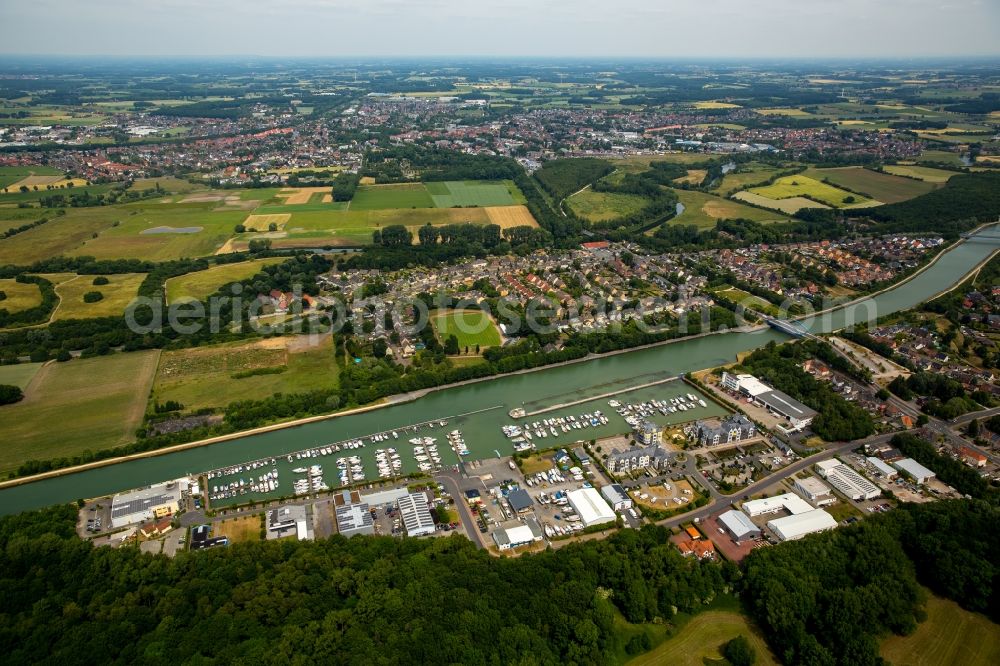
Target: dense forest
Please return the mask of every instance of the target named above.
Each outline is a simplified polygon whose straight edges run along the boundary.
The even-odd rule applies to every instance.
[[[460,537],[416,540],[379,537],[235,544],[225,549],[180,553],[174,560],[135,549],[94,548],[74,536],[75,507],[65,506],[0,518],[0,588],[5,592],[0,614],[0,649],[9,663],[289,663],[397,664],[410,663],[531,664],[609,664],[652,646],[642,624],[658,620],[673,634],[672,623],[728,594],[739,594],[779,657],[788,664],[861,666],[879,664],[878,641],[891,633],[909,633],[923,617],[924,586],[971,609],[1000,619],[995,551],[1000,547],[1000,509],[981,502],[956,501],[906,506],[848,527],[753,552],[742,567],[683,558],[667,539],[669,532],[653,525],[514,559],[495,559]]]

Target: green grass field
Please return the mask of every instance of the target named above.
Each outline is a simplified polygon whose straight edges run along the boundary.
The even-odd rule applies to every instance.
[[[628,666],[703,666],[707,663],[725,663],[721,656],[721,649],[726,642],[740,635],[744,635],[756,651],[756,664],[762,666],[770,666],[778,663],[757,631],[752,627],[744,616],[736,612],[724,611],[705,611],[696,615],[686,623],[676,635],[666,640],[652,650],[629,661]]]
[[[0,384],[17,386],[23,390],[26,388],[43,364],[41,363],[22,363],[11,365],[0,365]]]
[[[359,187],[348,208],[352,211],[419,208],[442,208],[515,205],[525,203],[523,195],[511,181],[445,181],[443,182],[407,183],[388,185],[372,185]]]
[[[886,203],[894,203],[907,200],[927,193],[935,188],[935,184],[889,174],[881,173],[860,167],[841,167],[825,169],[809,169],[803,174],[819,180],[827,179],[837,186],[846,188],[852,191],[864,193],[873,199]]]
[[[104,207],[68,209],[66,216],[54,218],[45,224],[0,241],[0,265],[4,264],[25,265],[48,258],[69,253],[87,240],[112,226],[114,220],[113,213]]]
[[[915,165],[888,165],[883,168],[891,174],[912,178],[916,178],[926,182],[939,184],[947,182],[951,177],[955,176],[957,172]]]
[[[20,283],[13,279],[0,279],[0,289],[6,296],[5,300],[0,300],[0,309],[6,310],[10,313],[18,312],[41,304],[41,292],[38,284],[28,283]]]
[[[589,221],[596,222],[614,219],[637,212],[649,204],[649,200],[644,197],[636,195],[611,192],[598,192],[591,189],[587,189],[568,198],[565,202],[573,212]]]
[[[143,273],[134,274],[116,274],[104,276],[110,282],[105,285],[93,285],[95,275],[68,276],[56,285],[55,290],[60,300],[50,320],[79,319],[122,315],[129,304],[136,296],[140,285],[147,275]],[[83,301],[84,294],[93,291],[103,293],[104,299],[93,303],[87,303]]]
[[[405,183],[403,184],[363,186],[358,188],[350,204],[350,210],[358,211],[388,209],[419,208],[435,208],[434,200],[423,183]]]
[[[31,223],[44,217],[52,219],[53,215],[49,211],[41,210],[34,208],[29,209],[7,208],[0,208],[0,234],[6,232],[7,230]]]
[[[32,166],[0,166],[0,189],[24,179],[26,177],[34,175],[40,176],[49,175],[61,175],[62,171],[51,167],[34,165]]]
[[[758,184],[764,182],[780,169],[770,165],[751,163],[750,164],[740,165],[737,171],[726,174],[718,184],[710,191],[721,196],[727,196],[733,192],[745,187]]]
[[[465,310],[463,311],[454,311],[438,312],[431,315],[430,321],[442,343],[451,335],[456,335],[461,350],[468,346],[471,354],[477,344],[482,348],[498,346],[502,343],[499,331],[488,314],[478,310]]]
[[[76,455],[85,451],[119,446],[133,440],[136,429],[141,424],[159,352],[144,351],[69,361],[65,363],[49,363],[40,369],[31,390],[22,402],[0,407],[0,432],[4,432],[4,445],[0,465],[0,472],[6,472],[29,460]]]
[[[898,666],[937,666],[943,664],[960,664],[964,666],[986,666],[1000,663],[1000,625],[995,624],[985,617],[965,610],[953,601],[929,595],[926,609],[928,618],[909,636],[892,636],[883,641],[881,647],[881,657]]]
[[[158,178],[146,178],[136,179],[129,189],[132,190],[141,191],[155,188],[158,185],[167,192],[173,193],[184,194],[196,191],[208,189],[204,185],[196,184],[174,177],[167,176]]]
[[[729,300],[762,313],[775,316],[779,314],[777,306],[763,299],[741,289],[728,285],[724,285],[711,291]]]
[[[730,200],[693,190],[676,190],[680,201],[685,207],[684,211],[671,220],[670,224],[694,225],[700,228],[714,228],[717,219],[747,219],[763,223],[771,223],[788,219],[779,213],[765,211]]]
[[[247,343],[240,342],[200,347],[195,349],[162,352],[150,401],[176,400],[184,405],[187,411],[207,407],[223,407],[233,401],[268,397],[277,392],[294,393],[336,387],[338,382],[338,369],[332,351],[332,338],[326,337],[315,346],[307,346],[304,338],[298,339],[285,337]],[[275,374],[262,374],[234,379],[235,374],[261,368],[285,368],[282,372]]]
[[[876,204],[871,199],[831,186],[813,178],[801,174],[779,178],[772,185],[751,189],[750,192],[773,200],[779,200],[796,197],[802,197],[816,200],[833,207],[842,208],[857,207]],[[853,197],[853,202],[844,200]]]
[[[250,278],[259,273],[264,266],[271,265],[285,261],[285,259],[276,257],[229,264],[225,264],[213,266],[205,270],[190,273],[166,280],[166,293],[168,304],[182,300],[200,300],[209,296],[225,284]]]

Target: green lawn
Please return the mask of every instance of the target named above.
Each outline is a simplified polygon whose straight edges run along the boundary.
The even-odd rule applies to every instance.
[[[837,208],[858,207],[864,205],[871,205],[876,203],[866,197],[831,186],[813,178],[800,174],[780,178],[770,185],[749,190],[752,193],[774,200],[798,197],[806,197]]]
[[[39,371],[32,389],[21,402],[0,407],[0,430],[3,434],[4,444],[0,458],[0,473],[11,470],[28,460],[77,455],[85,451],[120,446],[133,440],[136,429],[141,423],[159,351],[144,351],[47,364]]]
[[[188,350],[166,351],[162,354],[156,374],[151,401],[177,400],[189,410],[211,407],[221,408],[234,401],[269,397],[275,393],[299,393],[313,390],[336,387],[338,383],[338,369],[332,351],[332,338],[326,337],[313,346],[307,345],[307,338],[284,337],[247,343],[240,342],[200,347]],[[261,368],[285,368],[276,374],[261,374],[237,378],[237,374]]]
[[[479,310],[465,310],[461,311],[452,311],[438,312],[431,315],[431,322],[442,343],[451,335],[456,335],[460,347],[463,351],[468,346],[471,354],[477,344],[481,349],[501,345],[501,339],[499,330],[487,314]]]
[[[934,184],[911,178],[905,178],[895,175],[873,171],[862,167],[842,167],[825,169],[809,169],[804,174],[820,180],[825,178],[837,186],[867,195],[871,198],[884,203],[895,203],[920,196],[936,188]]]
[[[927,617],[910,636],[891,636],[883,641],[881,647],[881,657],[898,666],[936,666],[944,664],[960,664],[964,666],[986,666],[1000,663],[1000,626],[981,615],[964,610],[953,601],[930,595],[926,605]]]
[[[666,640],[652,650],[629,661],[629,666],[703,666],[707,663],[724,663],[721,656],[721,648],[728,641],[740,635],[745,636],[756,651],[756,664],[760,666],[770,666],[778,663],[774,658],[763,639],[742,614],[729,611],[705,611],[696,615],[685,624],[676,635]]]
[[[35,375],[42,366],[42,363],[21,363],[12,365],[0,365],[0,384],[7,385],[13,385],[25,389]]]
[[[281,263],[287,259],[277,257],[229,264],[216,265],[204,270],[191,273],[168,279],[166,283],[166,292],[168,304],[182,300],[201,300],[216,292],[221,287],[229,283],[250,278],[259,273],[264,266]]]
[[[619,218],[639,211],[649,204],[649,199],[636,195],[611,192],[598,192],[591,189],[587,189],[574,195],[567,199],[566,204],[576,214],[590,221],[596,222]]]
[[[677,190],[676,192],[685,209],[682,213],[671,220],[670,224],[694,225],[700,228],[714,228],[717,219],[748,219],[763,223],[768,223],[788,220],[781,213],[766,211],[716,196],[693,190]]]

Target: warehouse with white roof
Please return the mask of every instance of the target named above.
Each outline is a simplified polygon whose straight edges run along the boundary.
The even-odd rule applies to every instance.
[[[820,508],[811,511],[775,519],[767,522],[767,527],[772,530],[781,541],[789,541],[798,539],[810,534],[836,528],[838,523],[830,514]]]
[[[759,536],[761,531],[744,513],[734,510],[729,510],[719,516],[718,522],[736,542],[741,542]]]
[[[502,524],[495,530],[492,536],[499,549],[505,550],[525,545],[542,540],[543,532],[535,518],[529,517],[523,523],[518,521],[509,521]]]
[[[794,515],[814,510],[815,509],[800,497],[792,493],[786,493],[778,496],[747,501],[743,503],[742,508],[747,515],[752,517],[779,512],[783,509]]]
[[[893,468],[880,459],[875,457],[867,457],[866,459],[867,463],[873,467],[877,473],[888,479],[894,479],[899,473]]]
[[[568,492],[567,497],[571,506],[579,515],[584,526],[588,527],[592,525],[614,522],[616,518],[615,513],[609,504],[605,501],[597,490],[593,488],[584,488]]]
[[[836,459],[818,462],[815,466],[819,474],[836,490],[851,500],[858,501],[878,498],[881,494],[881,490],[870,481],[853,469]]]
[[[412,493],[398,499],[397,504],[408,536],[420,536],[433,534],[435,530],[435,524],[430,512],[426,493]]]
[[[911,458],[905,458],[891,463],[895,468],[913,478],[917,483],[922,484],[935,477],[935,473]]]
[[[188,488],[190,481],[186,478],[158,484],[139,489],[117,494],[112,498],[111,517],[111,526],[115,528],[160,519],[178,512],[182,495]]]

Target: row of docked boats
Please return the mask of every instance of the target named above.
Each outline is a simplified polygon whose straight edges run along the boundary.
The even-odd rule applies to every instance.
[[[296,479],[293,483],[293,490],[295,495],[301,495],[313,492],[321,492],[329,489],[323,478],[323,467],[317,464],[314,464],[307,468],[302,467],[293,469],[294,473],[307,475],[303,478]]]
[[[222,500],[240,496],[250,493],[263,493],[274,492],[279,486],[278,469],[274,468],[264,473],[246,477],[242,477],[225,482],[212,484],[208,494],[210,501]],[[216,480],[223,476],[216,471],[209,479]],[[235,474],[243,473],[243,466],[237,466]]]
[[[424,436],[426,437],[416,437],[409,440],[413,447],[413,455],[419,470],[426,473],[441,467],[441,459],[436,442],[436,438]]]
[[[579,430],[608,424],[608,418],[599,410],[589,413],[585,413],[579,416],[554,417],[520,425],[502,425],[502,432],[510,440],[516,451],[523,451],[534,448],[533,438],[543,439],[549,436],[557,437],[561,434]]]
[[[457,456],[466,456],[471,454],[465,443],[461,431],[456,429],[448,433],[447,438],[450,446]]]
[[[380,478],[385,479],[400,475],[402,468],[402,462],[400,457],[395,448],[387,448],[385,449],[376,449],[375,454],[377,470]]]

